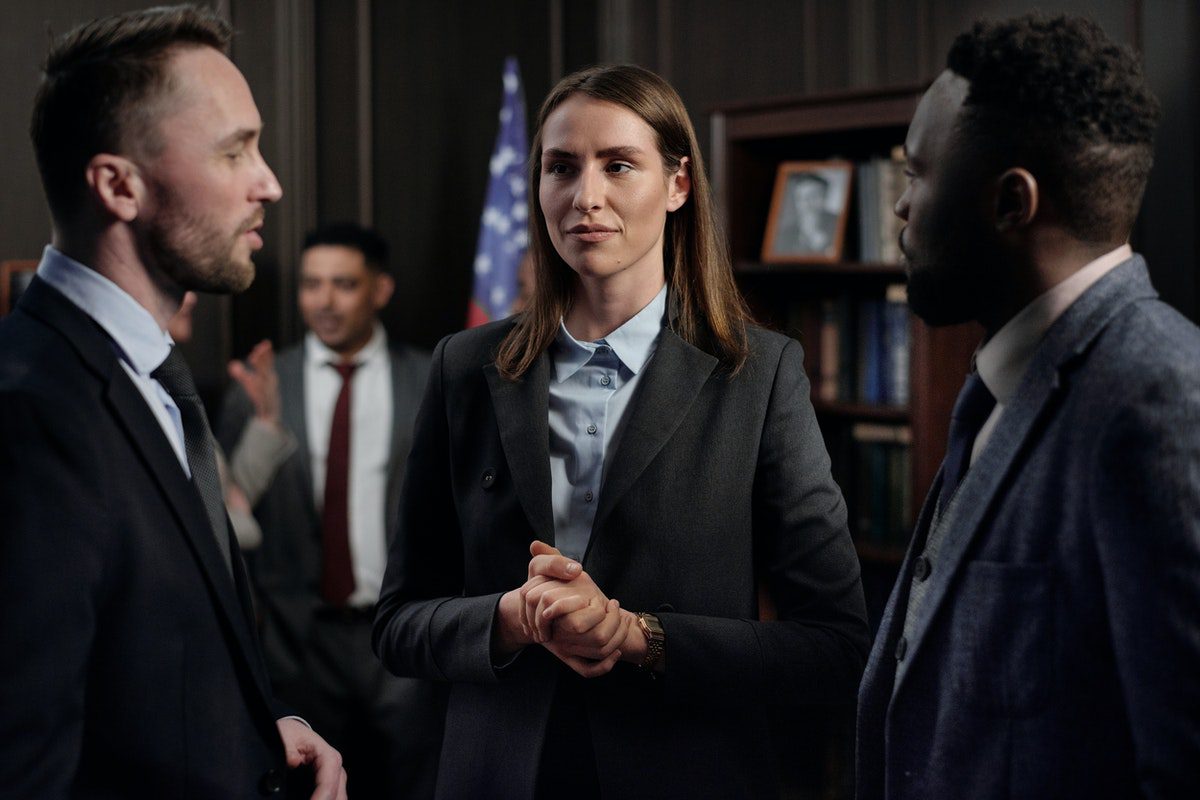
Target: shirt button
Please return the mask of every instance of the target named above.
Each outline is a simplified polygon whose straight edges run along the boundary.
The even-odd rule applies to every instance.
[[[586,429],[587,433],[590,435],[595,435],[597,432],[597,426],[594,424],[589,424]]]
[[[907,642],[906,638],[902,636],[897,643],[895,654],[896,661],[902,661],[904,660],[907,648]]]
[[[914,577],[919,581],[923,581],[927,579],[931,573],[932,567],[931,561],[926,556],[919,556],[914,563]]]
[[[600,384],[603,386],[608,386],[611,382],[611,378],[607,375],[602,375],[600,379]]]
[[[590,503],[593,499],[593,492],[589,490],[584,495],[585,502]]]

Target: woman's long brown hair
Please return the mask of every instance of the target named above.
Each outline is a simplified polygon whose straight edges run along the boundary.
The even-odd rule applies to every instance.
[[[695,134],[684,105],[675,90],[657,74],[633,65],[590,67],[567,76],[553,88],[540,108],[529,159],[530,247],[536,280],[532,301],[497,350],[496,363],[501,376],[517,381],[550,345],[571,305],[577,275],[555,251],[539,201],[543,131],[547,118],[568,98],[577,93],[629,109],[653,129],[668,174],[677,171],[685,156],[689,161],[691,192],[684,205],[667,216],[664,244],[664,266],[673,308],[672,329],[685,341],[717,357],[730,375],[741,369],[749,355],[746,327],[752,318],[736,286],[724,241],[717,225],[711,193]]]

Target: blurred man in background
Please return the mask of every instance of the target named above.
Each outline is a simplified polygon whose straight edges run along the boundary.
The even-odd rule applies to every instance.
[[[331,739],[345,756],[353,793],[360,797],[422,797],[431,795],[441,723],[430,685],[389,675],[370,651],[370,629],[396,519],[399,490],[428,369],[428,354],[388,340],[378,316],[392,296],[395,282],[387,270],[388,248],[378,233],[352,224],[334,224],[315,230],[305,238],[301,258],[298,304],[308,330],[302,343],[282,351],[277,360],[281,423],[299,443],[255,508],[264,536],[255,563],[267,663],[277,692]],[[242,385],[233,388],[222,417],[221,441],[231,446],[253,416],[253,403]]]

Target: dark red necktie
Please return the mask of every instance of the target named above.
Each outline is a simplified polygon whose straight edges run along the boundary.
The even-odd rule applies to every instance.
[[[343,607],[355,588],[349,544],[348,476],[349,470],[351,389],[353,371],[359,366],[353,363],[331,364],[342,378],[342,385],[335,404],[327,456],[322,524],[322,558],[321,591],[323,598],[334,606]]]

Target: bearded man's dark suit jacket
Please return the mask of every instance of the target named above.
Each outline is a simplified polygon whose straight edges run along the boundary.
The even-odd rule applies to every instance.
[[[656,612],[666,633],[666,673],[655,679],[622,662],[607,676],[583,682],[540,646],[526,647],[513,663],[494,670],[488,642],[499,595],[525,583],[532,538],[554,543],[548,425],[549,358],[545,353],[519,382],[504,381],[493,364],[496,348],[513,323],[506,320],[451,336],[437,346],[415,437],[375,630],[375,649],[391,670],[452,683],[437,793],[442,798],[527,798],[533,796],[557,685],[575,680],[582,698],[603,797],[768,797],[776,794],[767,709],[796,706],[795,715],[825,713],[797,707],[852,699],[869,641],[857,559],[846,528],[845,505],[829,474],[829,462],[811,405],[799,345],[781,336],[750,329],[751,359],[733,378],[719,370],[717,360],[665,328],[629,407],[605,474],[584,567],[604,592],[630,610]],[[779,621],[759,622],[757,579],[766,580]]]
[[[254,580],[260,610],[264,652],[269,672],[281,697],[307,714],[301,704],[314,670],[310,655],[314,616],[325,604],[320,595],[321,557],[321,518],[313,494],[304,390],[305,350],[302,343],[281,351],[275,362],[279,380],[281,424],[297,439],[297,450],[281,465],[253,512],[263,531],[262,546],[253,554]],[[399,735],[407,737],[399,746],[404,752],[389,758],[398,781],[408,785],[414,796],[423,796],[425,783],[431,788],[441,727],[441,708],[427,682],[393,680],[380,687],[380,697],[405,709],[407,721]],[[392,416],[385,515],[388,542],[395,537],[401,484],[412,437],[413,425],[428,375],[430,353],[396,343],[388,343],[392,396]],[[234,385],[225,399],[218,436],[229,453],[253,413],[253,406],[240,386]],[[372,657],[363,641],[363,657]]]
[[[110,340],[89,317],[43,281],[35,279],[11,316],[0,323],[0,699],[0,796],[21,798],[254,797],[268,784],[280,785],[285,765],[274,705],[254,633],[244,571],[235,554],[232,578],[217,544],[200,497],[145,400],[119,363]]]
[[[1048,330],[1009,406],[944,512],[945,538],[928,579],[930,586],[903,657],[908,662],[897,683],[893,679],[915,557],[921,553],[941,479],[936,478],[881,625],[861,687],[858,738],[859,798],[1195,798],[1200,775],[1200,330],[1156,298],[1143,260],[1136,255],[1091,286]]]

